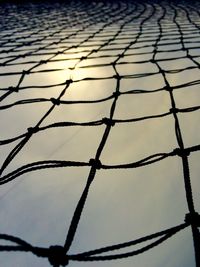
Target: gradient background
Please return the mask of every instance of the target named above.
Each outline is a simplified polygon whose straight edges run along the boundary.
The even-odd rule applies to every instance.
[[[181,224],[188,212],[184,188],[181,158],[175,156],[142,168],[115,170],[98,170],[91,188],[70,252],[72,254],[131,240]],[[85,185],[90,167],[64,168],[37,171],[20,176],[15,180],[0,187],[0,232],[17,236],[36,246],[47,247],[54,244],[63,245],[74,210]],[[100,159],[105,164],[121,164],[137,161],[155,153],[173,151],[177,146],[172,115],[163,118],[146,120],[135,123],[116,124],[112,129]],[[75,127],[53,128],[35,134],[5,170],[5,174],[29,162],[52,159],[82,161],[87,161],[94,156],[103,134],[105,125],[93,127]],[[113,62],[124,47],[123,41],[117,40],[107,47],[118,47],[120,50],[100,51],[80,62],[80,58],[89,54],[84,51],[98,48],[106,40],[106,36],[116,32],[120,26],[116,23],[91,40],[54,58],[63,60],[39,66],[37,70],[57,68],[65,70],[54,72],[38,73],[27,75],[20,86],[56,84],[63,82],[71,77],[75,80],[87,77],[103,77],[115,75],[112,66],[82,68],[89,65]],[[136,266],[145,267],[194,267],[195,263],[191,231],[189,227],[157,247],[136,257],[108,262],[70,262],[69,266],[122,267]],[[120,119],[134,118],[168,112],[171,107],[168,91],[162,91],[151,94],[120,95],[113,118]],[[11,107],[0,111],[0,120],[1,126],[0,141],[26,132],[28,127],[34,126],[51,106],[50,101]],[[61,121],[81,122],[101,119],[108,116],[112,100],[95,104],[60,105],[45,120],[41,126]],[[107,97],[115,91],[116,80],[83,81],[71,84],[62,100],[92,100]],[[0,266],[6,267],[17,266],[45,267],[49,266],[48,260],[38,258],[30,253],[1,252],[0,256],[1,262]],[[187,147],[199,144],[199,110],[191,113],[179,113],[179,117],[185,145]],[[159,88],[165,84],[160,74],[138,79],[121,79],[120,88],[122,92],[135,89],[149,90]],[[10,96],[0,104],[4,105],[24,99],[58,97],[63,86],[53,88],[24,90]],[[173,91],[178,109],[199,105],[200,93],[198,84],[187,88]],[[200,213],[199,178],[199,151],[190,155],[189,159],[194,200],[196,210]],[[131,64],[117,65],[118,72],[122,75],[156,72],[157,68],[152,62],[140,64]],[[167,74],[167,79],[172,86],[198,79],[200,72],[198,68],[179,73]],[[149,52],[146,56],[129,55],[119,61],[134,61],[151,59],[153,48],[150,41],[146,38],[147,48],[139,47],[145,44],[137,43],[135,52]],[[37,8],[33,5],[29,15],[12,4],[11,9],[18,21],[24,21],[29,16],[30,20],[27,24],[36,20],[36,30],[39,16]],[[159,63],[167,71],[194,65],[189,59],[178,59]],[[66,16],[74,15],[65,7],[56,3],[46,14],[57,16],[60,21],[66,12]],[[69,45],[78,43],[97,30],[102,21],[93,25],[82,34],[68,40]],[[16,85],[21,75],[0,76],[0,89]],[[30,68],[34,63],[1,67],[1,73],[20,71]],[[0,161],[2,165],[9,152],[19,141],[0,147]],[[170,57],[168,43],[159,49],[167,51],[158,53],[156,59]],[[192,44],[187,44],[191,54],[199,56],[196,60],[200,62],[200,49],[192,49]],[[36,53],[27,60],[38,61],[49,56],[40,56]],[[138,23],[128,25],[134,33],[138,33]],[[156,28],[156,23],[151,25],[145,24],[146,32]],[[90,57],[110,54],[114,57],[94,59]],[[20,23],[13,28],[2,30],[0,34],[11,33]],[[52,46],[49,51],[54,52],[61,49],[59,44]],[[104,6],[100,3],[92,3],[97,10]],[[50,20],[53,31],[60,28]],[[27,49],[40,47],[41,43],[37,43]],[[4,15],[8,18],[12,15],[8,9]],[[76,29],[69,26],[65,31],[69,32]],[[12,53],[23,53],[22,48]],[[177,52],[172,55],[177,56],[185,52]],[[24,62],[28,59],[24,58],[15,62]],[[200,41],[199,33],[196,32],[197,41]],[[49,36],[42,44],[50,42]],[[22,32],[28,36],[32,31]],[[119,36],[126,36],[126,30]],[[4,62],[2,52],[0,60]],[[2,245],[10,242],[1,241]],[[195,22],[200,26],[199,21]]]

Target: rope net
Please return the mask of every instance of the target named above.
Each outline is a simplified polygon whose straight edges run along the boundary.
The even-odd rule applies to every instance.
[[[13,252],[30,252],[36,256],[48,259],[45,266],[65,266],[74,262],[101,262],[105,267],[105,262],[127,258],[139,255],[149,250],[155,251],[186,231],[191,239],[196,266],[200,266],[199,248],[200,244],[198,205],[193,202],[198,196],[197,164],[200,147],[198,132],[200,106],[198,97],[200,57],[199,43],[200,22],[199,3],[154,1],[139,2],[133,1],[109,1],[91,2],[71,1],[67,3],[57,2],[51,3],[1,4],[0,90],[1,133],[0,138],[1,153],[0,192],[2,214],[0,251],[2,255]],[[169,208],[163,201],[163,192],[168,192],[165,197],[173,201]],[[15,220],[22,220],[23,230],[16,226]],[[9,195],[13,197],[12,207],[7,207]],[[52,212],[44,213],[43,204],[48,206]],[[42,229],[39,235],[35,229]],[[39,239],[45,245],[37,244]],[[24,200],[27,208],[22,208]],[[50,214],[55,217],[51,222]],[[46,195],[50,196],[44,201]],[[13,217],[8,213],[12,211]]]

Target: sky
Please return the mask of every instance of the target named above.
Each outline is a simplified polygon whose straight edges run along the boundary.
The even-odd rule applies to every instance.
[[[114,7],[93,3],[87,11],[75,2],[69,6],[56,5],[39,9],[35,6],[23,9],[13,6],[4,13],[6,27],[2,25],[0,63],[13,59],[1,67],[0,85],[2,97],[5,93],[5,88],[17,86],[23,70],[29,70],[42,60],[50,60],[45,64],[40,64],[29,74],[25,74],[18,93],[13,93],[1,101],[0,117],[1,127],[0,140],[6,140],[27,133],[27,129],[35,126],[52,106],[51,98],[58,98],[65,86],[65,81],[71,79],[75,82],[70,84],[61,100],[66,101],[99,100],[112,96],[117,87],[117,80],[112,77],[117,73],[122,77],[119,83],[120,95],[116,103],[113,119],[125,121],[115,124],[111,129],[100,157],[101,163],[107,165],[116,165],[136,162],[158,153],[169,153],[178,147],[175,132],[175,123],[172,114],[157,118],[128,122],[126,120],[167,113],[171,107],[169,92],[163,89],[153,93],[129,93],[134,90],[144,90],[149,91],[162,88],[166,85],[162,73],[158,73],[158,65],[164,72],[169,85],[180,88],[173,91],[176,107],[182,109],[199,105],[199,84],[182,85],[197,80],[199,76],[200,55],[198,46],[200,25],[197,12],[190,7],[190,17],[194,23],[190,23],[181,7],[177,8],[178,12],[175,23],[171,20],[175,10],[171,6],[166,7],[167,12],[161,23],[163,32],[155,52],[154,45],[159,37],[159,26],[157,22],[163,11],[161,5],[155,4],[155,14],[151,17],[154,8],[149,4],[138,4],[138,10],[133,13],[134,5]],[[171,156],[160,161],[142,167],[126,169],[98,169],[88,195],[69,254],[74,254],[135,239],[182,224],[188,210],[185,193],[181,157]],[[52,245],[63,245],[77,204],[86,184],[90,166],[42,169],[26,173],[0,186],[0,232],[22,238],[34,246],[48,247]],[[106,124],[92,126],[83,126],[53,127],[34,133],[24,146],[3,171],[3,176],[31,162],[51,160],[61,160],[87,162],[95,156],[105,130]],[[162,267],[195,267],[193,243],[191,230],[189,226],[160,245],[140,255],[115,261],[85,262],[70,261],[69,266],[126,267],[135,266]],[[114,99],[96,103],[59,104],[41,123],[40,128],[59,122],[81,122],[99,121],[108,116]],[[199,110],[191,112],[179,112],[178,116],[185,147],[199,145]],[[33,267],[37,266],[46,267],[50,266],[48,259],[41,259],[30,253],[14,252],[1,252],[0,257],[2,266]],[[200,213],[199,180],[199,151],[190,154],[189,159],[191,179],[195,209]],[[2,167],[10,152],[22,139],[1,145],[0,162]],[[6,106],[22,100],[37,99],[44,101],[16,105],[6,108]],[[184,37],[185,51],[181,50],[180,31],[179,24]],[[117,253],[130,251],[142,247],[140,245],[113,252]],[[14,56],[30,52],[28,56],[13,60]],[[112,64],[120,54],[125,55],[118,60],[115,70]],[[186,58],[186,51],[191,55],[193,60]],[[140,11],[143,15],[133,19]],[[0,244],[12,244],[2,240]],[[28,46],[25,41],[33,42]],[[150,61],[153,57],[157,63]],[[55,85],[49,88],[45,85]],[[56,51],[63,51],[56,55]],[[13,50],[5,53],[7,49]]]

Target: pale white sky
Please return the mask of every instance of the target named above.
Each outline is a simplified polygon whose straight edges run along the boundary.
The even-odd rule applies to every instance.
[[[29,69],[41,60],[48,60],[52,55],[42,54],[46,52],[53,53],[83,42],[78,48],[71,48],[54,57],[52,61],[41,65],[33,70],[39,72],[26,75],[20,86],[26,89],[13,93],[2,101],[0,107],[23,100],[39,98],[48,99],[58,97],[65,86],[64,82],[69,79],[77,82],[70,84],[61,100],[72,101],[104,99],[111,96],[116,89],[116,79],[108,78],[117,74],[111,64],[116,60],[119,54],[125,53],[124,57],[119,60],[116,68],[119,75],[126,76],[120,80],[119,89],[123,94],[118,97],[113,119],[126,120],[167,113],[171,107],[169,92],[162,90],[154,93],[138,94],[126,93],[133,90],[150,90],[164,88],[165,82],[155,63],[149,62],[155,52],[153,47],[159,35],[159,28],[157,22],[162,12],[160,5],[155,4],[155,14],[142,25],[142,35],[139,29],[142,19],[148,17],[153,10],[150,5],[144,5],[146,10],[140,18],[126,24],[114,41],[109,41],[119,31],[124,19],[102,28],[109,20],[109,16],[83,30],[79,33],[58,44],[52,45],[27,57],[12,62],[28,64],[1,66],[0,72],[5,74],[0,77],[1,96],[5,93],[4,88],[17,85],[21,75],[17,73],[10,76],[5,73],[20,72]],[[69,254],[74,254],[139,238],[183,223],[185,215],[188,211],[184,187],[181,158],[176,155],[146,166],[137,168],[98,170],[93,181]],[[74,211],[85,186],[90,167],[77,167],[44,169],[26,173],[7,183],[0,186],[0,233],[17,236],[35,246],[48,247],[52,245],[63,245],[67,234]],[[159,118],[155,118],[134,122],[126,122],[116,123],[112,128],[100,157],[102,164],[115,165],[136,162],[153,154],[171,152],[178,146],[175,134],[175,123],[172,114]],[[51,128],[35,133],[4,170],[3,176],[28,163],[49,160],[60,160],[89,162],[95,155],[105,129],[105,124],[96,126],[76,126]],[[200,40],[199,33],[200,25],[195,11],[191,9],[190,16],[195,22],[197,26],[190,24],[179,6],[176,22],[181,25],[187,53],[195,57],[196,63],[187,57],[185,51],[167,51],[181,48],[180,33],[176,23],[172,22],[173,9],[168,6],[166,15],[161,24],[163,32],[155,57],[159,65],[166,73],[166,78],[171,87],[198,80],[199,76],[200,49],[194,49]],[[151,267],[195,267],[191,229],[188,227],[157,247],[140,255],[121,260],[100,262],[70,262],[68,266],[123,267]],[[0,140],[6,140],[26,133],[28,128],[36,125],[53,104],[49,101],[43,101],[0,109],[0,119],[1,125]],[[81,122],[98,121],[109,116],[113,99],[97,103],[59,104],[39,126],[43,127],[58,122]],[[185,147],[199,145],[199,110],[188,113],[178,113],[179,120]],[[30,253],[16,252],[0,252],[1,267],[51,266],[47,259],[38,258]],[[54,35],[57,40],[81,28],[81,22],[75,17],[75,7],[71,6],[71,14],[65,5],[54,9],[50,9],[49,32],[55,32],[60,29],[65,12],[80,23],[80,26],[66,26],[60,33]],[[194,84],[173,91],[177,108],[187,108],[199,105],[199,85]],[[196,211],[200,213],[199,178],[199,151],[190,155],[189,160],[194,201]],[[0,37],[13,32],[13,38],[21,37],[13,45],[23,40],[23,36],[28,36],[39,27],[37,15],[33,8],[30,22],[36,18],[36,28],[20,33],[14,33],[21,22],[9,30],[1,30]],[[1,145],[0,160],[1,166],[12,149],[19,143],[20,139],[5,145]],[[28,52],[51,42],[51,36],[26,48]],[[1,53],[0,62],[4,62],[3,56],[16,55],[24,52],[22,47],[6,54]],[[30,42],[33,38],[48,36],[48,29],[27,38]],[[114,253],[128,252],[140,248],[141,245],[120,250]],[[29,14],[13,8],[16,17],[23,13],[23,21]],[[169,46],[170,36],[180,44]],[[138,41],[127,50],[125,49],[136,37]],[[100,4],[93,4],[93,10],[102,8]],[[134,17],[134,13],[125,16],[127,21]],[[145,73],[153,74],[145,77],[135,76]],[[137,14],[142,11],[143,5],[139,5]],[[12,48],[3,44],[1,50]],[[98,48],[108,40],[108,46]],[[57,85],[46,89],[44,85]],[[52,69],[59,69],[58,71],[44,72]],[[82,81],[88,77],[97,79]],[[12,244],[2,240],[0,244]],[[178,69],[184,69],[180,72],[172,71]],[[189,67],[196,67],[189,70],[183,70]],[[191,36],[195,42],[189,42]],[[91,53],[94,48],[100,50]],[[170,59],[165,62],[158,59]],[[103,29],[92,37],[99,29]],[[46,29],[44,24],[40,29]]]

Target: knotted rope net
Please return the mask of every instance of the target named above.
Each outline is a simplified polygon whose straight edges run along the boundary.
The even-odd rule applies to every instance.
[[[45,186],[52,173],[51,180],[62,180],[61,185],[68,196],[73,188],[74,179],[80,185],[75,193],[75,199],[69,210],[63,206],[62,217],[68,217],[68,227],[62,222],[65,228],[64,244],[50,244],[50,246],[34,245],[17,234],[1,233],[0,257],[15,252],[29,252],[40,258],[46,258],[52,266],[66,266],[76,262],[102,262],[103,266],[107,261],[121,260],[158,249],[161,243],[166,243],[179,234],[190,229],[196,266],[200,266],[200,217],[198,213],[198,205],[194,203],[194,192],[199,191],[195,178],[198,174],[194,162],[198,162],[200,146],[198,138],[193,138],[193,131],[198,136],[198,116],[200,108],[198,96],[199,83],[200,52],[199,48],[200,36],[200,6],[198,2],[168,1],[77,1],[61,2],[1,3],[0,60],[0,94],[1,132],[0,136],[1,156],[1,175],[0,180],[2,201],[30,179],[34,180],[39,191],[44,179]],[[101,195],[101,201],[112,198],[112,187],[119,193],[122,188],[132,185],[128,204],[123,194],[118,196],[120,200],[113,209],[129,210],[127,214],[139,212],[134,219],[142,221],[137,215],[142,214],[143,200],[148,202],[160,189],[155,183],[166,180],[179,181],[186,209],[179,224],[174,223],[165,228],[139,236],[135,240],[133,234],[129,232],[130,239],[115,243],[105,241],[105,245],[84,249],[92,236],[91,232],[87,233],[88,237],[84,242],[85,246],[79,247],[78,231],[89,203],[95,199],[94,194]],[[135,202],[131,194],[139,190],[140,202]],[[96,212],[102,214],[109,202],[101,209],[97,200]],[[48,232],[59,232],[60,221],[54,229],[48,228]],[[152,221],[154,206],[148,215],[149,225]],[[111,224],[118,224],[119,218],[111,217]],[[121,232],[125,231],[126,225],[119,221]],[[134,220],[123,217],[135,228]],[[104,192],[100,190],[103,183],[108,183]],[[16,214],[17,201],[11,210]],[[172,161],[176,161],[178,172],[174,168]],[[162,150],[161,139],[167,144]],[[18,194],[22,195],[26,192],[19,189]],[[119,236],[116,232],[113,227],[113,236]],[[93,228],[86,221],[87,229]],[[115,189],[115,181],[121,188]],[[153,188],[149,197],[150,183]],[[161,204],[156,197],[155,205]],[[172,141],[171,145],[167,149],[168,141]],[[151,180],[155,175],[159,180]],[[192,129],[187,137],[186,131]],[[78,170],[77,174],[73,174],[73,170]],[[154,139],[149,138],[153,132]],[[164,214],[171,213],[165,209]],[[96,187],[98,191],[91,192]],[[162,166],[158,174],[158,167]],[[85,179],[80,181],[77,177]],[[143,186],[137,186],[144,182]],[[175,202],[177,196],[173,196]]]

